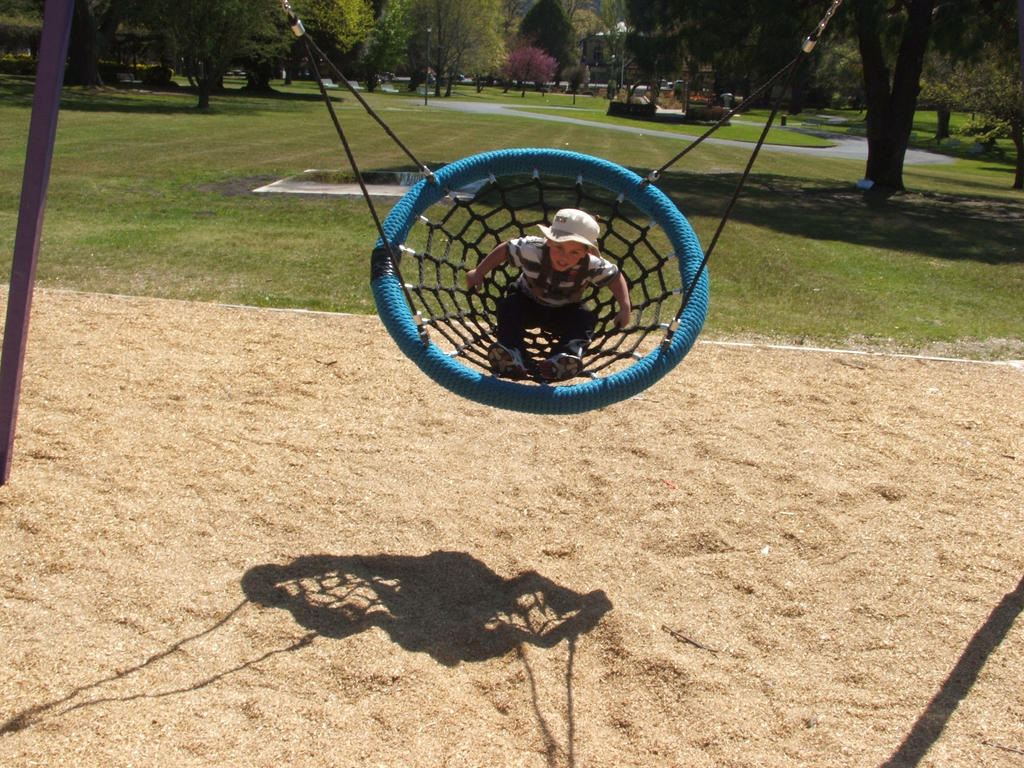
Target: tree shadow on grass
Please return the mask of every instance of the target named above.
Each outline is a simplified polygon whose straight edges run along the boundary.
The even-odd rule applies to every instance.
[[[970,641],[952,671],[916,722],[896,752],[880,768],[911,768],[920,764],[922,760],[941,735],[946,725],[962,701],[968,696],[985,664],[1009,633],[1018,617],[1024,610],[1024,577],[1015,590],[1005,595]]]
[[[547,648],[591,631],[612,605],[602,590],[579,594],[530,570],[507,580],[467,553],[438,551],[422,557],[394,555],[360,556],[311,555],[299,558],[287,565],[261,565],[248,570],[241,583],[249,601],[290,610],[298,624],[324,637],[344,638],[374,627],[382,628],[402,649],[426,653],[447,667],[502,656],[526,644]]]
[[[312,90],[307,93],[283,92],[278,91],[258,92],[229,88],[214,91],[211,95],[212,103],[208,110],[197,110],[197,91],[191,87],[156,87],[143,85],[130,89],[108,86],[95,88],[81,87],[63,87],[61,94],[61,110],[85,112],[113,112],[129,114],[236,114],[240,116],[250,116],[261,109],[261,103],[274,110],[283,104],[294,103],[299,104],[322,103],[323,99],[318,90]],[[31,107],[34,95],[34,79],[30,77],[7,77],[0,80],[0,97],[9,105]],[[346,92],[331,95],[332,101],[338,102],[352,97]]]
[[[971,195],[908,192],[891,195],[854,189],[852,185],[842,187],[770,174],[754,174],[747,180],[740,198],[730,216],[730,220],[772,230],[795,237],[836,242],[917,254],[943,260],[971,260],[988,264],[1024,263],[1022,208],[1018,202]],[[658,184],[687,217],[709,217],[717,225],[737,184],[739,174],[690,174],[671,172],[664,174]],[[699,232],[703,242],[709,241],[710,232]]]

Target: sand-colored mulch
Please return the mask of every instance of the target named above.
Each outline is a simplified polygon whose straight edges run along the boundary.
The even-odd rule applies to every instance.
[[[36,294],[11,481],[0,490],[0,766],[759,766],[1023,766],[1024,747],[1024,371],[1006,366],[699,344],[677,370],[639,398],[578,417],[541,417],[492,409],[462,400],[435,385],[401,355],[376,319],[41,291]]]

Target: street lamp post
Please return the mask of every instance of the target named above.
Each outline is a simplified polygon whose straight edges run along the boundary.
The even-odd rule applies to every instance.
[[[430,64],[430,39],[432,30],[429,26],[426,30],[426,66],[425,73],[424,96],[424,106],[427,106],[428,104]]]
[[[628,28],[624,21],[620,20],[615,27],[617,35],[617,41],[619,48],[619,54],[620,74],[618,84],[619,89],[624,85],[625,55],[625,38]]]

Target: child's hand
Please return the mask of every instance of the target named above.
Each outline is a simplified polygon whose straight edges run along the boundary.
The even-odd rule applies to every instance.
[[[625,328],[631,323],[631,312],[630,308],[620,307],[615,318],[615,324],[620,328]]]
[[[507,243],[500,243],[473,269],[468,270],[466,274],[466,283],[468,291],[476,291],[483,282],[486,276],[496,267],[504,262],[508,256],[508,247]]]

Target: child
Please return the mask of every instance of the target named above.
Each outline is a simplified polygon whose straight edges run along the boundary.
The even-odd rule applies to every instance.
[[[497,343],[488,351],[488,359],[497,375],[522,379],[527,373],[523,357],[525,328],[539,328],[553,337],[555,354],[538,364],[539,375],[546,380],[564,380],[578,375],[582,368],[582,355],[592,336],[597,320],[596,314],[582,306],[582,295],[588,286],[608,286],[618,304],[615,322],[621,328],[630,322],[631,304],[627,282],[617,266],[600,256],[597,244],[600,228],[593,216],[579,209],[562,209],[555,214],[551,227],[538,225],[544,237],[524,236],[499,244],[476,267],[467,273],[467,288],[475,291],[489,272],[510,258],[521,274],[497,308]]]

